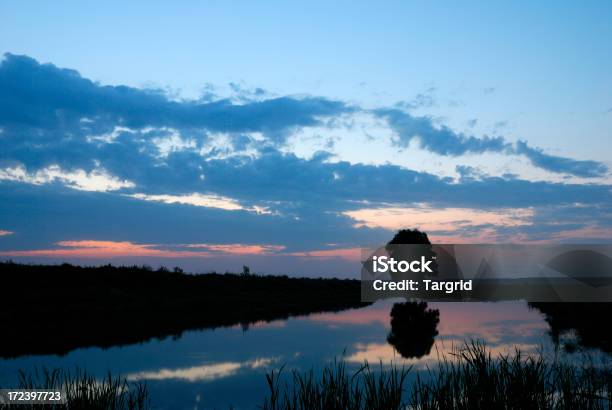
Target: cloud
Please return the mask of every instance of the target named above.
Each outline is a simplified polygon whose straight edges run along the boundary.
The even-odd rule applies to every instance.
[[[517,141],[515,150],[517,154],[525,155],[534,165],[546,170],[553,172],[559,172],[587,178],[594,177],[598,177],[607,174],[608,170],[607,166],[599,162],[587,160],[577,160],[545,154],[541,149],[529,147],[527,143],[523,141]]]
[[[163,202],[169,204],[184,204],[188,205],[212,208],[217,208],[227,210],[243,210],[260,214],[272,213],[265,207],[258,206],[246,207],[242,206],[239,202],[231,198],[215,195],[209,195],[196,193],[192,193],[184,195],[150,195],[137,193],[126,195],[130,197],[142,200]]]
[[[504,121],[499,121],[495,122],[493,126],[495,130],[499,130],[499,129],[507,127],[508,123],[508,121],[502,120]]]
[[[425,117],[413,116],[403,111],[396,109],[381,108],[373,111],[376,115],[387,120],[390,127],[396,132],[395,144],[400,147],[407,147],[411,141],[418,140],[421,147],[437,154],[455,156],[470,153],[497,152],[503,152],[510,149],[511,145],[500,137],[492,138],[488,137],[478,138],[457,133],[446,126],[435,127],[431,118]]]
[[[13,235],[14,233],[14,232],[7,230],[0,230],[0,237],[3,236]]]
[[[29,172],[22,166],[18,166],[10,168],[0,169],[0,181],[14,181],[38,185],[59,182],[78,190],[103,192],[120,190],[126,188],[131,188],[135,186],[131,181],[119,179],[111,175],[104,169],[98,168],[88,172],[81,169],[67,171],[61,169],[58,165],[53,165],[33,172]]]
[[[524,156],[541,169],[586,177],[600,176],[608,172],[604,164],[551,156],[525,142],[512,143],[501,137],[476,138],[436,124],[430,117],[413,116],[395,107],[371,111],[343,102],[316,96],[270,96],[264,92],[233,86],[241,98],[184,100],[169,96],[166,91],[102,85],[82,77],[78,72],[40,63],[28,57],[7,54],[0,68],[0,225],[20,232],[0,241],[0,249],[6,252],[49,251],[56,255],[136,253],[143,256],[196,257],[223,250],[209,245],[228,246],[240,239],[241,247],[234,247],[234,255],[258,251],[272,255],[276,250],[265,246],[286,246],[282,253],[289,256],[336,257],[361,245],[387,240],[393,226],[415,221],[390,220],[383,225],[355,216],[384,209],[417,209],[425,203],[428,208],[460,214],[466,209],[502,217],[503,210],[533,209],[533,225],[502,224],[477,218],[455,219],[455,232],[440,226],[438,234],[477,235],[486,229],[511,237],[520,229],[532,238],[553,238],[555,209],[565,213],[574,226],[563,227],[563,231],[593,226],[593,219],[566,210],[579,203],[600,219],[602,228],[612,226],[604,213],[612,202],[610,185],[563,183],[522,180],[515,176],[491,176],[469,167],[459,167],[460,179],[443,177],[390,164],[378,165],[340,161],[332,153],[321,151],[309,157],[295,155],[286,139],[292,133],[298,138],[305,127],[331,128],[361,115],[383,118],[382,126],[394,131],[394,143],[402,148],[417,140],[427,150],[445,156],[490,152]],[[121,245],[97,243],[95,247],[67,246],[66,237],[76,242],[102,238]],[[412,103],[427,106],[429,99],[419,96]],[[342,248],[330,249],[326,243],[342,243]],[[198,248],[175,244],[208,244]]]
[[[117,126],[140,130],[149,127],[168,127],[187,131],[200,130],[235,133],[258,132],[266,134],[272,141],[282,142],[288,131],[294,128],[321,125],[324,117],[332,117],[354,110],[342,102],[316,97],[296,97],[286,96],[246,102],[237,104],[228,99],[210,101],[170,99],[163,90],[139,89],[123,86],[103,86],[81,76],[77,71],[59,68],[51,64],[41,64],[29,57],[10,54],[6,54],[0,65],[0,122],[3,128],[3,138],[11,139],[13,143],[29,146],[59,142],[68,144],[85,135],[109,133]]]
[[[570,221],[586,226],[597,220],[602,226],[612,226],[612,221],[604,216],[611,211],[612,194],[609,186],[535,182],[480,175],[476,178],[463,178],[459,181],[389,165],[376,166],[343,162],[329,162],[322,156],[305,159],[275,151],[268,151],[260,157],[248,159],[241,158],[207,161],[203,167],[207,175],[205,190],[223,198],[230,198],[245,209],[236,210],[143,200],[111,193],[75,191],[48,185],[27,185],[5,182],[0,190],[0,226],[19,227],[20,234],[10,244],[0,240],[0,250],[30,249],[34,243],[46,250],[50,244],[70,238],[79,239],[104,238],[135,243],[234,243],[238,237],[245,244],[283,244],[292,252],[322,250],[325,243],[341,243],[351,247],[388,240],[393,224],[399,228],[407,222],[391,220],[384,228],[369,226],[355,227],[355,221],[348,212],[366,209],[403,208],[419,208],[418,204],[427,203],[430,209],[464,208],[500,214],[503,209],[534,208],[534,227],[521,226],[519,230],[535,237],[549,226],[555,227],[559,220]],[[245,210],[260,205],[268,206],[273,213],[261,214]],[[497,224],[496,230],[513,236],[518,232]],[[585,204],[575,212],[575,204]],[[551,216],[543,218],[542,210]],[[335,179],[334,173],[343,176]]]
[[[575,176],[588,178],[605,176],[609,170],[605,164],[594,161],[584,161],[550,155],[546,154],[539,148],[530,147],[525,141],[519,141],[514,144],[507,141],[502,137],[486,137],[478,138],[458,133],[445,126],[436,127],[431,118],[414,116],[398,109],[390,109],[384,108],[372,111],[378,116],[386,120],[395,133],[394,144],[399,147],[406,148],[413,141],[417,140],[422,148],[440,155],[457,156],[472,153],[478,154],[488,152],[502,153],[509,155],[523,155],[530,160],[534,166],[556,173],[563,173]],[[494,125],[498,128],[506,122],[498,122]]]
[[[365,242],[385,240],[388,233],[374,229],[355,229],[349,219],[328,211],[328,204],[286,204],[278,214],[260,214],[249,212],[139,200],[120,195],[105,193],[76,191],[49,186],[4,185],[0,191],[0,225],[20,232],[9,242],[0,240],[0,250],[16,250],[49,249],[65,239],[82,240],[108,238],[114,241],[141,244],[234,244],[238,238],[243,245],[283,244],[291,251],[318,249],[325,243],[336,242],[357,246]]]
[[[494,152],[510,155],[525,155],[534,165],[550,171],[584,177],[604,176],[607,172],[606,165],[593,161],[580,161],[547,155],[541,149],[530,147],[525,143],[512,144],[501,137],[476,137],[458,133],[446,126],[436,126],[431,118],[410,115],[398,108],[381,108],[370,111],[341,101],[311,96],[285,96],[270,98],[262,89],[247,90],[234,83],[231,88],[245,98],[208,100],[179,100],[158,89],[140,89],[124,86],[104,86],[83,77],[76,71],[40,63],[30,57],[8,54],[0,63],[0,126],[3,143],[0,153],[0,170],[22,166],[33,172],[59,166],[65,173],[94,171],[101,165],[110,175],[139,184],[136,176],[157,178],[164,168],[176,166],[178,160],[188,160],[185,173],[195,172],[193,168],[205,157],[214,157],[220,154],[219,147],[210,147],[212,135],[226,134],[230,142],[223,155],[257,146],[252,153],[285,143],[288,135],[307,127],[327,127],[337,123],[344,116],[368,112],[384,119],[395,133],[394,144],[406,148],[411,141],[419,141],[421,147],[439,155],[456,156],[472,153]],[[432,105],[431,89],[402,104],[406,107],[426,107]],[[264,135],[263,140],[253,141],[252,134]],[[141,172],[143,164],[148,172]]]
[[[309,258],[318,258],[322,259],[339,258],[344,259],[350,261],[359,262],[361,259],[361,248],[339,248],[335,249],[313,250],[312,251],[298,252],[288,253],[288,255],[293,256]]]
[[[408,101],[401,101],[396,104],[396,106],[402,108],[406,109],[411,110],[422,108],[428,108],[434,106],[436,103],[433,95],[432,95],[435,89],[431,89],[424,93],[420,93],[415,96],[412,100]]]
[[[357,226],[380,227],[393,231],[402,228],[418,228],[426,232],[434,232],[442,230],[453,231],[469,226],[493,225],[498,226],[519,226],[531,224],[534,211],[528,208],[503,208],[492,210],[487,210],[464,208],[433,208],[423,204],[409,208],[401,207],[365,208],[344,212],[355,221]]]
[[[275,245],[216,244],[191,244],[171,245],[149,244],[138,244],[127,241],[122,242],[114,241],[90,240],[65,240],[57,243],[58,248],[50,249],[0,251],[0,255],[14,257],[40,257],[63,258],[89,258],[104,259],[122,257],[145,257],[168,258],[208,258],[223,255],[263,255],[281,251],[286,247]]]
[[[277,253],[284,250],[286,246],[280,245],[257,245],[235,244],[190,244],[184,245],[186,248],[205,249],[215,252],[225,254],[248,255],[260,255]]]
[[[324,154],[309,159],[299,158],[293,154],[270,150],[255,159],[236,158],[208,161],[205,166],[206,180],[213,191],[231,197],[245,200],[282,201],[277,207],[286,206],[288,212],[292,206],[312,204],[328,210],[351,209],[360,206],[358,201],[367,201],[371,203],[432,203],[436,206],[450,205],[481,208],[530,206],[555,203],[579,202],[586,197],[588,201],[598,202],[607,200],[611,196],[609,187],[604,185],[588,185],[525,181],[518,179],[508,179],[483,175],[477,179],[455,180],[415,171],[392,165],[379,165],[353,164],[343,161],[329,162]]]

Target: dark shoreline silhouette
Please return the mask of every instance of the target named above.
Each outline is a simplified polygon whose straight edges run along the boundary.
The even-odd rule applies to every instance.
[[[109,265],[97,267],[83,267],[66,264],[60,265],[33,265],[4,262],[0,264],[1,297],[0,302],[0,319],[4,327],[4,337],[0,338],[0,358],[39,354],[63,354],[80,347],[108,347],[142,342],[152,338],[176,337],[187,330],[228,326],[240,324],[247,329],[249,323],[287,318],[292,316],[362,307],[369,304],[360,302],[360,284],[359,280],[294,278],[283,276],[269,276],[207,273],[198,275],[186,274],[179,270],[171,271],[164,269],[153,270],[146,267],[117,267]]]
[[[553,343],[570,352],[580,348],[597,349],[612,355],[612,328],[606,324],[612,313],[612,303],[528,303],[529,306],[541,312],[550,328],[549,332]],[[572,332],[576,335],[575,340],[567,341],[563,340],[563,336]]]

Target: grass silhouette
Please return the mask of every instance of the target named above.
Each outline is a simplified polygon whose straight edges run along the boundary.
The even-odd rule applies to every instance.
[[[18,409],[34,409],[38,410],[53,409],[88,410],[145,410],[151,408],[148,389],[145,383],[139,382],[129,382],[121,377],[108,374],[105,378],[97,379],[83,370],[78,368],[73,371],[55,369],[51,370],[44,368],[37,369],[30,373],[20,371],[18,385],[10,388],[29,390],[35,389],[58,390],[65,392],[66,404],[18,404]],[[0,404],[0,409],[14,409],[15,406],[4,405]]]
[[[494,356],[484,343],[472,340],[448,356],[441,357],[437,367],[416,373],[413,382],[407,383],[409,373],[414,369],[394,366],[385,369],[382,364],[373,368],[366,362],[357,371],[348,374],[344,360],[336,360],[323,368],[319,375],[312,371],[293,371],[289,379],[283,378],[283,370],[268,372],[267,379],[269,392],[262,405],[264,410],[385,410],[404,409],[427,410],[466,409],[609,409],[612,405],[612,371],[608,363],[598,365],[589,361],[579,364],[573,363],[555,358],[547,360],[541,353],[525,355],[518,349],[512,354]]]

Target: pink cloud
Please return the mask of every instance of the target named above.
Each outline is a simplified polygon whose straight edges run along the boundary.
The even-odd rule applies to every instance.
[[[317,250],[297,252],[283,252],[287,248],[283,245],[261,244],[209,244],[205,243],[185,244],[147,244],[126,241],[88,240],[64,240],[56,243],[57,247],[42,249],[20,250],[10,250],[0,252],[1,256],[20,257],[82,258],[103,259],[109,259],[123,257],[190,258],[209,258],[223,256],[246,256],[293,257],[322,260],[337,258],[351,262],[359,262],[361,258],[361,248],[344,248]]]
[[[350,261],[355,261],[359,262],[361,259],[361,248],[340,248],[338,249],[318,250],[298,252],[287,253],[286,255],[293,256],[311,258],[319,258],[323,259],[332,258],[339,258],[344,259]]]
[[[490,225],[498,227],[511,227],[531,225],[535,210],[528,208],[504,208],[492,210],[486,210],[471,208],[436,208],[426,204],[422,204],[412,207],[392,207],[366,208],[343,212],[354,220],[357,227],[383,228],[390,230],[396,230],[398,226],[415,227],[427,232],[436,231],[456,231],[462,228],[481,225]]]
[[[264,255],[279,252],[285,249],[285,246],[279,245],[257,245],[235,244],[189,244],[184,247],[191,248],[206,249],[215,252],[238,255]]]
[[[612,229],[608,228],[602,228],[594,226],[587,226],[571,230],[564,230],[551,234],[549,238],[544,240],[532,241],[527,240],[527,242],[536,243],[545,243],[566,242],[569,240],[576,240],[578,239],[583,240],[588,239],[598,241],[604,239],[612,238]]]
[[[169,249],[163,245],[155,244],[139,244],[127,241],[76,240],[78,241],[61,241],[56,244],[61,248],[51,249],[0,251],[0,255],[18,257],[60,257],[93,258],[138,257],[182,258],[189,257],[205,258],[221,255],[257,255],[266,254],[270,252],[284,249],[284,247],[275,245],[213,244],[195,244],[171,246],[178,249]]]
[[[6,236],[14,234],[14,232],[6,230],[0,230],[0,236]]]

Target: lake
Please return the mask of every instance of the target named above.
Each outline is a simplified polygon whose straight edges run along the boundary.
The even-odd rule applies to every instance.
[[[285,369],[301,369],[320,368],[323,364],[343,355],[349,365],[356,368],[366,360],[373,364],[384,364],[413,365],[415,369],[422,370],[435,364],[440,354],[446,353],[470,339],[483,339],[493,352],[511,352],[517,347],[526,352],[552,351],[553,347],[548,325],[542,313],[523,302],[469,303],[456,302],[430,303],[427,308],[439,310],[438,334],[432,346],[416,346],[430,352],[415,353],[416,357],[402,357],[386,339],[391,330],[390,315],[394,301],[380,301],[370,306],[333,313],[322,313],[276,321],[255,323],[247,325],[185,332],[179,337],[103,349],[97,348],[81,348],[64,355],[29,356],[0,360],[0,386],[14,386],[18,369],[29,371],[38,367],[73,369],[78,366],[98,376],[103,376],[109,371],[115,375],[120,374],[131,380],[145,380],[149,387],[154,408],[164,409],[255,408],[267,393],[265,377],[266,372],[285,365]],[[421,340],[417,334],[410,338],[412,330],[409,326],[401,331],[411,340]],[[39,343],[45,343],[43,335]]]

